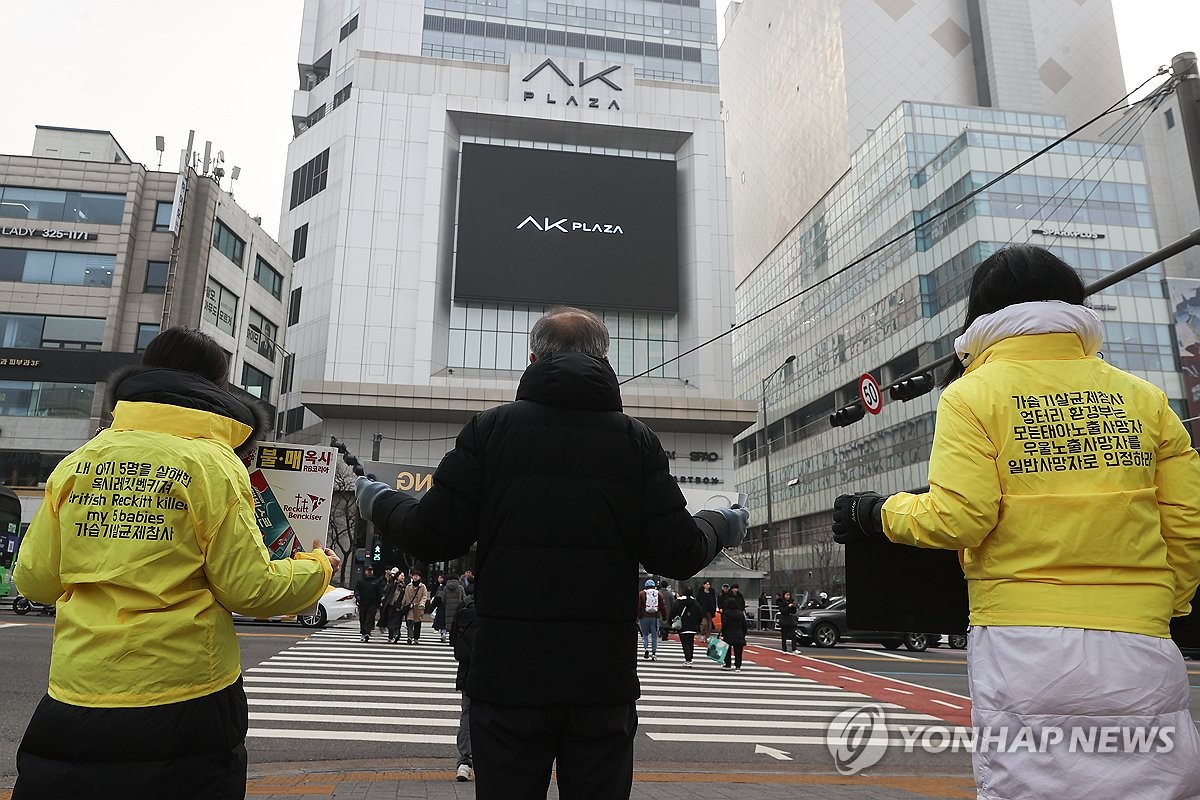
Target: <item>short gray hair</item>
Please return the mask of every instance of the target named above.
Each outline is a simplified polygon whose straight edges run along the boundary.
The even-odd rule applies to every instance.
[[[572,307],[563,306],[552,308],[535,323],[530,334],[530,352],[538,359],[557,353],[579,352],[598,358],[607,358],[610,341],[608,332],[601,318],[588,311]]]

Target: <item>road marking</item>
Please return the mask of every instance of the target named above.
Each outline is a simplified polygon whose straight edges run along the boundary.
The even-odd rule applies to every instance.
[[[855,652],[858,652],[875,657],[880,656],[899,660],[912,661],[920,661],[921,659],[900,654],[884,651],[868,651],[860,649],[856,649]]]
[[[802,665],[804,669],[809,670],[814,672],[823,673],[823,670],[813,667],[805,665]]]
[[[0,623],[0,628],[11,627],[21,627],[27,625],[27,623]]]
[[[843,675],[838,675],[837,678],[847,680],[858,683],[863,683],[864,681],[860,679],[849,676]]]
[[[963,710],[962,706],[935,699],[931,699],[931,702],[951,708],[959,710]]]
[[[760,744],[755,747],[755,754],[766,754],[777,760],[782,760],[789,761],[793,760],[787,752],[780,750],[766,747]]]
[[[827,736],[796,736],[782,735],[720,734],[710,732],[693,734],[687,733],[665,733],[647,732],[646,736],[654,741],[726,744],[758,744],[763,743],[783,745],[827,745]],[[972,730],[964,725],[947,728],[952,736],[969,736]],[[907,744],[903,738],[888,738],[887,745],[891,747],[902,747]],[[830,737],[829,741],[835,744],[857,745],[856,742],[848,740],[844,737]],[[898,729],[887,726],[894,732]]]
[[[909,691],[895,688],[893,687],[884,687],[884,690],[911,696],[913,693]]]
[[[410,732],[350,731],[328,730],[303,730],[260,728],[252,728],[247,731],[247,737],[272,738],[339,740],[346,741],[385,741],[414,743],[414,734]],[[424,744],[455,745],[457,741],[457,735],[439,735],[421,733],[419,742]]]

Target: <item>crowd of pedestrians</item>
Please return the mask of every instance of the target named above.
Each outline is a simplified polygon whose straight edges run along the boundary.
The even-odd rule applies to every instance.
[[[352,585],[359,614],[361,640],[368,643],[375,629],[386,632],[388,643],[399,643],[403,628],[407,645],[419,644],[424,618],[429,617],[441,644],[450,644],[451,629],[458,611],[473,592],[472,574],[469,569],[461,576],[448,578],[442,573],[436,574],[432,587],[426,585],[419,569],[413,569],[408,577],[398,566],[388,569],[382,577],[377,577],[373,565],[368,562]]]

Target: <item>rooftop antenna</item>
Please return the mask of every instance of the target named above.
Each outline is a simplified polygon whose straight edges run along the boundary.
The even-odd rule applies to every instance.
[[[233,197],[232,188],[233,190],[233,183],[239,178],[240,174],[240,166],[233,166],[231,172],[230,176],[231,180],[229,193],[231,198]]]
[[[165,150],[165,139],[162,135],[155,136],[155,143],[158,154],[158,170],[161,171],[162,165],[163,154]]]
[[[215,162],[213,170],[213,175],[219,187],[221,179],[224,177],[225,172],[223,166],[224,160],[224,155],[223,150],[219,150]]]
[[[205,142],[201,173],[205,175],[209,174],[210,170],[212,143],[210,140]]]

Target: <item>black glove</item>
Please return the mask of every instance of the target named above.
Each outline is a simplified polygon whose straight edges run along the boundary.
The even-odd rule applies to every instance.
[[[883,534],[882,511],[886,498],[874,492],[860,492],[853,495],[842,495],[835,500],[832,528],[835,542],[842,544],[863,540]]]

